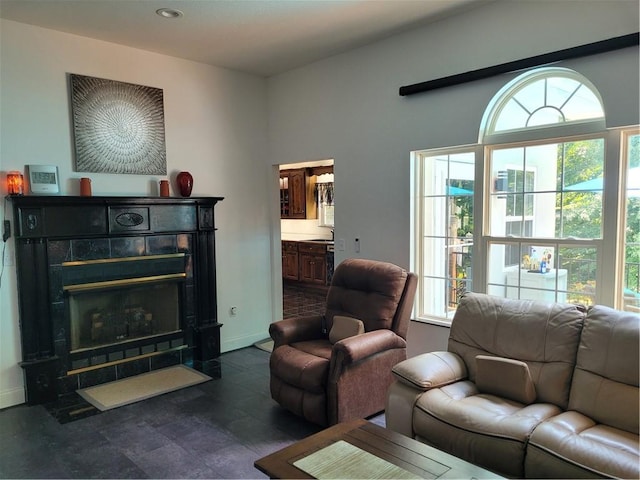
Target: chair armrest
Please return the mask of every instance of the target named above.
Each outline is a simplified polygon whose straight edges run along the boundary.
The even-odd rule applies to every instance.
[[[334,358],[341,358],[343,366],[357,362],[367,357],[386,350],[401,348],[406,348],[406,341],[391,330],[375,330],[359,335],[349,337],[337,342],[333,346]]]
[[[395,378],[399,381],[409,386],[423,391],[444,386],[458,381],[466,379],[468,374],[466,365],[460,356],[454,353],[442,351],[444,352],[432,352],[419,355],[408,359],[399,363],[393,367],[392,372]]]
[[[281,345],[288,344],[299,341],[318,339],[326,337],[322,333],[322,324],[323,316],[319,315],[314,316],[298,317],[285,319],[270,324],[269,329],[270,336],[274,341],[274,349]]]

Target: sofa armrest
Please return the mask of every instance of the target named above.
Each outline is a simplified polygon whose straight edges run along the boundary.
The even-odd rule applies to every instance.
[[[396,379],[404,384],[422,391],[447,385],[467,378],[467,368],[462,358],[455,353],[442,351],[443,352],[431,352],[419,355],[408,359],[396,365],[391,371]]]
[[[402,348],[406,348],[406,341],[391,330],[375,330],[354,336],[348,337],[335,343],[333,346],[334,358],[340,358],[343,366],[354,363],[380,352],[392,349]]]
[[[270,324],[269,329],[270,336],[274,341],[274,349],[282,345],[289,344],[295,342],[324,338],[322,331],[323,316],[319,315],[312,316],[300,317],[284,319]]]

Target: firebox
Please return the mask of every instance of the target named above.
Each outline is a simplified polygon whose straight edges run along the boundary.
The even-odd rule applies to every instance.
[[[46,403],[75,390],[181,363],[202,365],[210,375],[219,373],[220,327],[217,317],[214,206],[222,197],[157,198],[129,197],[22,196],[11,198],[14,208],[16,244],[16,264],[23,366],[27,404]]]
[[[62,262],[63,291],[66,297],[70,353],[72,357],[80,357],[89,350],[95,357],[95,352],[126,343],[133,343],[145,340],[160,341],[169,335],[174,337],[182,331],[183,317],[183,292],[186,275],[184,252],[170,255],[153,255],[144,257],[104,259],[89,261]]]

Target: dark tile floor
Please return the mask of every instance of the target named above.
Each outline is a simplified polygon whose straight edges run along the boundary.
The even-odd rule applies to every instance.
[[[324,313],[326,301],[327,289],[319,287],[311,287],[298,285],[291,283],[283,283],[283,318],[320,314]]]
[[[268,353],[253,347],[222,354],[220,358],[222,377],[178,391],[67,423],[61,424],[42,406],[17,406],[0,411],[0,478],[267,478],[252,466],[255,460],[320,430],[320,428],[285,411],[270,398],[269,389]],[[370,420],[384,427],[384,413]]]

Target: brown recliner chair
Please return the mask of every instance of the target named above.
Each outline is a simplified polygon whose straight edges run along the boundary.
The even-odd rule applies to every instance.
[[[269,332],[275,344],[270,359],[270,386],[272,398],[282,406],[312,422],[323,426],[330,425],[356,418],[365,418],[384,410],[387,390],[392,381],[391,368],[406,357],[406,338],[417,282],[416,275],[390,263],[361,259],[347,259],[336,267],[328,293],[325,314],[287,319],[270,324]],[[363,333],[340,339],[353,326],[351,318],[365,329]]]

